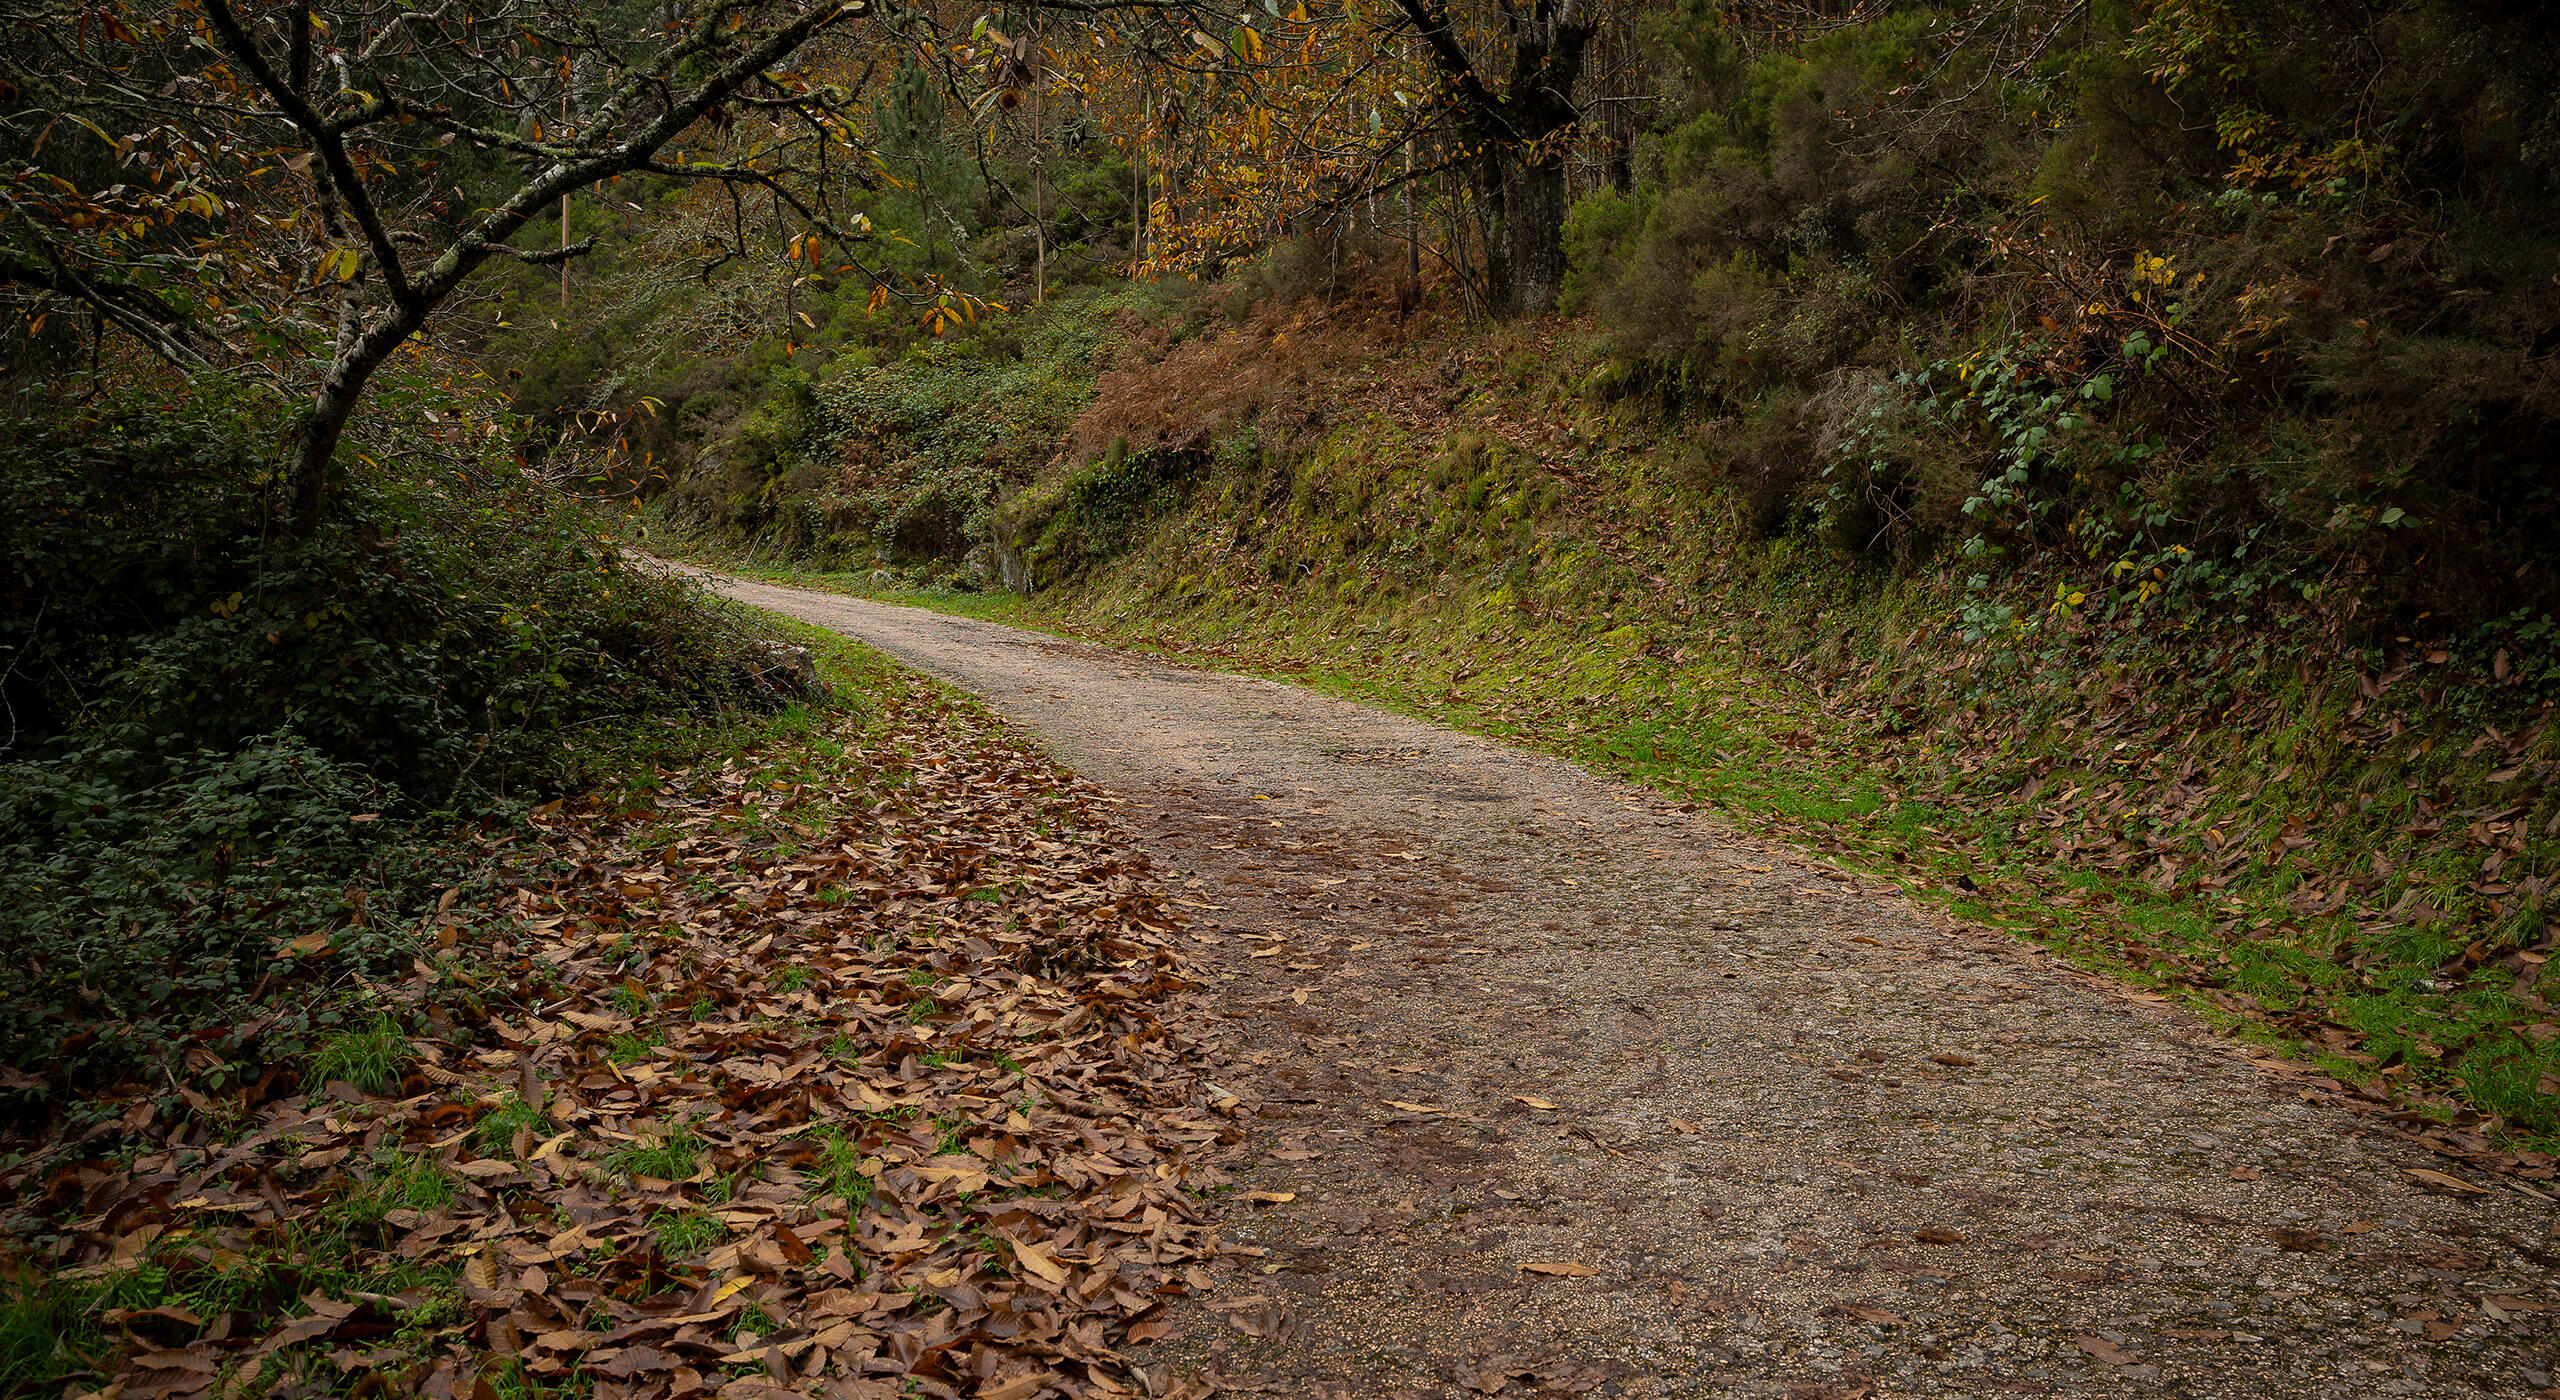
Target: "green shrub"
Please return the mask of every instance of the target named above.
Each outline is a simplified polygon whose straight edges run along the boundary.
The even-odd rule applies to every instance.
[[[1054,482],[1028,488],[1007,499],[994,514],[991,527],[999,540],[1021,552],[1034,585],[1044,587],[1073,579],[1125,551],[1145,528],[1179,502],[1181,490],[1211,458],[1201,449],[1151,448],[1132,452],[1126,438],[1115,440],[1106,453]]]
[[[751,639],[736,613],[688,584],[629,568],[587,515],[526,480],[512,464],[431,438],[384,437],[356,450],[322,527],[301,537],[279,527],[265,451],[286,408],[267,395],[199,384],[77,408],[0,410],[0,485],[31,507],[0,520],[0,885],[0,1051],[12,1065],[44,1066],[45,1093],[79,1089],[196,1048],[221,1061],[298,1054],[330,1029],[324,1002],[282,997],[269,1017],[250,1010],[252,994],[292,986],[305,966],[386,978],[407,967],[413,924],[402,908],[461,878],[432,832],[581,782],[580,735],[603,721],[737,704],[754,696],[737,659]]]
[[[2560,297],[2549,278],[2560,218],[2560,80],[2492,58],[2532,43],[2516,16],[2433,0],[2380,12],[2243,0],[2225,6],[2094,6],[2031,68],[2011,67],[1925,9],[1889,12],[1801,39],[1742,45],[1722,8],[1692,2],[1649,21],[1664,86],[1635,190],[1591,193],[1567,222],[1568,302],[1595,312],[1629,388],[1651,389],[1654,411],[1697,417],[1678,475],[1720,497],[1758,534],[1809,533],[1907,571],[1955,553],[1987,592],[2024,580],[2109,623],[2184,627],[2313,602],[2357,645],[2424,635],[2458,648],[2529,655],[2519,628],[2560,610],[2560,503],[2547,468],[2560,442]]]

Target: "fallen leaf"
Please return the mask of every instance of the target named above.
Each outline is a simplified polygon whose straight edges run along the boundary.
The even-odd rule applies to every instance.
[[[1242,1251],[1203,1204],[1248,1152],[1238,1097],[1206,1079],[1219,1040],[1181,910],[1099,793],[921,679],[891,681],[879,704],[801,742],[663,772],[638,801],[550,801],[491,862],[491,896],[442,906],[453,947],[520,946],[551,971],[541,1010],[507,1024],[424,960],[400,999],[436,1010],[437,1034],[410,1042],[424,1090],[351,1108],[312,1085],[248,1096],[219,1172],[168,1151],[217,1109],[187,1098],[196,1116],[137,1093],[100,1104],[145,1151],[84,1173],[65,1197],[96,1223],[65,1230],[60,1272],[139,1264],[176,1232],[264,1267],[272,1252],[381,1179],[376,1145],[443,1170],[456,1189],[433,1209],[395,1209],[347,1243],[353,1278],[417,1267],[457,1278],[460,1315],[439,1314],[394,1387],[434,1400],[500,1400],[484,1360],[516,1354],[542,1386],[657,1399],[778,1400],[823,1374],[832,1400],[894,1400],[900,1385],[850,1363],[898,1354],[943,1317],[968,1328],[965,1394],[1202,1394],[1149,1384],[1119,1349],[1173,1334],[1160,1302],[1210,1282],[1205,1266]],[[423,1296],[289,1294],[229,1311],[216,1343],[155,1351],[181,1318],[126,1314],[134,1332],[80,1387],[135,1400],[209,1396],[224,1369],[261,1392],[284,1383],[256,1359],[293,1346],[335,1350],[339,1370],[382,1366]],[[671,1306],[585,1330],[591,1297],[667,1299]],[[999,1089],[1008,1056],[1072,1091],[1030,1099]],[[1236,1325],[1257,1338],[1286,1334],[1288,1311],[1266,1299]],[[820,1167],[821,1132],[833,1126],[860,1149]],[[284,946],[288,957],[329,951],[317,935]],[[870,774],[893,758],[899,781],[874,791]],[[985,1329],[991,1308],[1037,1325]]]
[[[2444,1172],[2426,1168],[2404,1169],[2404,1175],[2414,1183],[2426,1188],[2472,1194],[2487,1194],[2486,1189]]]
[[[1043,1370],[1034,1370],[992,1382],[974,1391],[977,1400],[1026,1400],[1056,1379],[1056,1373]],[[784,1396],[792,1393],[787,1391],[780,1391]]]
[[[581,1370],[621,1378],[652,1372],[672,1369],[672,1364],[663,1353],[649,1347],[630,1347],[590,1353],[581,1364]]]
[[[1567,1278],[1597,1277],[1601,1271],[1595,1268],[1577,1263],[1563,1262],[1540,1261],[1523,1263],[1518,1268],[1523,1272]]]
[[[1066,1285],[1071,1277],[1042,1246],[1029,1242],[1016,1242],[1013,1251],[1016,1262],[1030,1273],[1054,1285]]]
[[[1514,1100],[1535,1109],[1544,1110],[1554,1110],[1558,1107],[1554,1102],[1539,1097],[1527,1095],[1513,1095]]]
[[[1932,1062],[1940,1065],[1954,1067],[1974,1067],[1977,1062],[1974,1058],[1960,1054],[1947,1053],[1930,1056]]]
[[[1269,1203],[1289,1203],[1297,1198],[1295,1192],[1280,1192],[1257,1190],[1241,1193],[1241,1199]]]
[[[2325,1252],[2331,1244],[2316,1231],[2289,1227],[2278,1227],[2270,1231],[2270,1236],[2281,1249],[2291,1252],[2308,1253]]]
[[[1446,1110],[1422,1104],[1402,1101],[1386,1100],[1388,1106],[1407,1112],[1438,1114]]]

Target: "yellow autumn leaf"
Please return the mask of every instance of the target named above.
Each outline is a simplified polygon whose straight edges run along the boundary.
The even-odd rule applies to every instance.
[[[1016,1242],[1014,1249],[1015,1262],[1030,1273],[1054,1285],[1064,1285],[1068,1280],[1069,1274],[1042,1246],[1029,1242]]]

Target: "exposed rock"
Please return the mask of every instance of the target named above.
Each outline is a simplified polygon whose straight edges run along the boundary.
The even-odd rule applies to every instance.
[[[831,692],[820,677],[812,654],[804,647],[776,641],[765,641],[753,645],[739,663],[752,692],[780,704],[827,698]]]

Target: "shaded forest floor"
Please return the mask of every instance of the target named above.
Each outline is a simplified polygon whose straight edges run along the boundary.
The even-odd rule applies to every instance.
[[[491,893],[439,909],[408,982],[359,989],[360,1016],[302,1068],[164,1117],[147,1097],[79,1142],[18,1142],[5,1190],[15,1286],[0,1316],[0,1392],[152,1399],[412,1392],[432,1397],[837,1395],[1174,1394],[1181,1385],[1119,1351],[1226,1250],[1211,1204],[1241,1135],[1235,1101],[1202,1078],[1221,1056],[1174,939],[1184,920],[1100,792],[1070,778],[982,709],[853,648],[820,643],[839,702],[787,714],[745,742],[548,809],[494,842]]]

